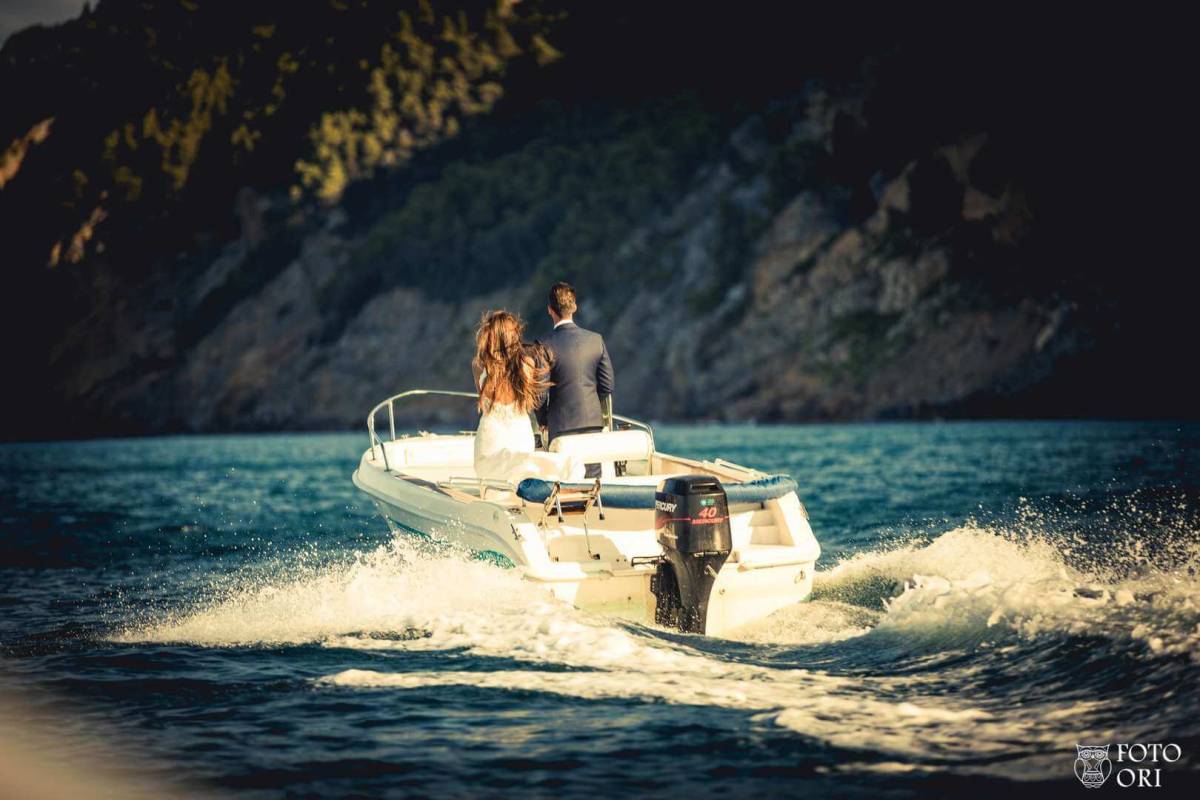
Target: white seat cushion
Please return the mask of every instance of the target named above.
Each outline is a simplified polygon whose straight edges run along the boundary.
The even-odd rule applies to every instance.
[[[651,438],[644,430],[623,430],[567,435],[557,437],[550,443],[549,451],[574,455],[585,463],[598,463],[624,461],[647,460],[651,458],[653,451],[653,444]]]
[[[474,467],[474,437],[461,435],[441,436],[434,434],[407,438],[387,443],[389,463],[393,468],[414,467]]]

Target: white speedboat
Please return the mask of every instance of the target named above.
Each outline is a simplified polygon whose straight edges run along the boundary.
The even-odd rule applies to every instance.
[[[417,389],[399,394],[375,406],[368,418],[369,444],[352,479],[374,502],[392,529],[453,541],[473,550],[503,556],[528,579],[578,607],[695,632],[718,635],[802,600],[810,594],[819,547],[791,477],[767,474],[722,460],[700,461],[657,452],[650,425],[615,415],[612,430],[562,437],[551,443],[551,451],[574,453],[585,463],[601,463],[601,478],[576,484],[527,479],[517,485],[473,472],[473,432],[448,435],[423,432],[396,435],[396,403],[422,397],[476,399],[473,393]],[[375,420],[386,412],[388,434],[378,432]]]

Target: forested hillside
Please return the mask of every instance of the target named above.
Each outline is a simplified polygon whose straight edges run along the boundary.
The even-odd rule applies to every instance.
[[[1184,229],[1166,177],[1177,162],[1173,127],[1127,105],[1168,110],[1175,101],[1171,47],[1158,63],[1130,63],[1108,44],[1116,20],[995,20],[984,29],[947,16],[936,27],[895,12],[868,22],[847,11],[793,20],[768,3],[694,10],[636,4],[331,2],[228,4],[185,0],[101,1],[71,23],[15,33],[0,51],[0,255],[8,282],[2,305],[6,359],[24,379],[6,398],[5,437],[23,437],[356,426],[374,401],[409,386],[469,387],[470,333],[482,309],[504,305],[524,312],[534,333],[547,326],[541,297],[554,279],[575,282],[583,299],[579,321],[606,333],[617,370],[619,411],[659,418],[794,420],[948,416],[1192,416],[1185,259],[1168,234]]]

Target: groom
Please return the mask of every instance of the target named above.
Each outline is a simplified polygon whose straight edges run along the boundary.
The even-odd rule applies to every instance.
[[[559,436],[603,430],[606,421],[611,424],[611,398],[614,382],[613,370],[603,337],[599,334],[579,327],[572,319],[577,307],[575,290],[568,283],[560,282],[551,286],[547,309],[555,328],[537,342],[547,349],[550,359],[550,379],[552,383],[547,400],[536,410],[539,423],[548,429],[547,446]],[[587,478],[599,477],[599,464],[587,465]]]

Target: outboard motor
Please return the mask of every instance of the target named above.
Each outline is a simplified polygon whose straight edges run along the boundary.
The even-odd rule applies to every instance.
[[[660,625],[678,628],[685,632],[704,633],[709,597],[718,574],[733,548],[726,494],[718,478],[706,475],[688,475],[666,478],[656,493],[656,535],[664,553],[650,584],[656,600],[655,622]]]

